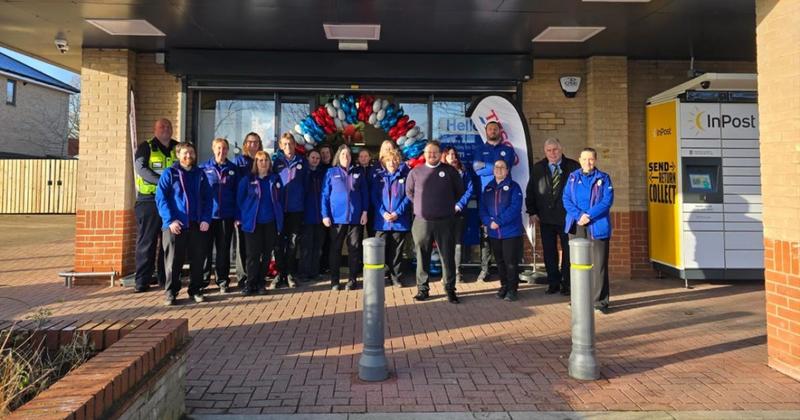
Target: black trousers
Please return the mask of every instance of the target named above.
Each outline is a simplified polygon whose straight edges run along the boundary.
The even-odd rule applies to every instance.
[[[408,232],[402,231],[376,231],[376,237],[384,239],[385,243],[385,256],[386,272],[392,281],[399,281],[403,274],[402,269],[403,260],[402,255],[405,245]]]
[[[278,242],[275,251],[275,256],[277,269],[281,278],[285,278],[288,274],[297,275],[297,263],[296,256],[298,240],[301,230],[303,219],[303,212],[286,212],[284,216],[283,230],[279,236]]]
[[[235,231],[235,243],[236,273],[238,284],[240,288],[246,284],[247,278],[246,268],[247,254],[246,247],[245,232],[238,226]]]
[[[442,269],[442,275],[445,290],[455,292],[455,247],[453,229],[455,222],[453,218],[428,221],[418,217],[412,223],[412,235],[416,249],[417,261],[416,274],[417,286],[420,291],[429,291],[429,271],[434,240],[436,241],[441,259]]]
[[[180,235],[175,235],[168,229],[163,230],[162,237],[165,259],[166,283],[165,288],[167,294],[176,297],[181,289],[181,273],[185,258],[188,254],[190,269],[190,279],[188,289],[189,297],[200,293],[203,281],[203,267],[206,249],[207,232],[200,232],[198,223],[192,222],[189,227],[183,226]]]
[[[316,278],[320,274],[320,270],[323,242],[326,231],[323,224],[305,224],[302,228],[302,233],[300,238],[299,253],[300,266],[298,268],[298,273],[301,278],[308,279]]]
[[[589,238],[586,228],[582,226],[577,226],[575,235],[569,235],[570,238],[582,238],[589,239],[592,245],[592,287],[593,301],[595,306],[608,306],[610,295],[608,271],[608,263],[610,239],[593,239]]]
[[[261,224],[257,224],[253,233],[244,232],[244,236],[247,250],[247,258],[246,262],[247,280],[245,284],[240,283],[240,289],[246,287],[253,292],[265,286],[265,280],[266,272],[277,237],[277,231],[275,222]]]
[[[356,278],[363,260],[362,257],[362,249],[363,225],[337,224],[333,224],[330,229],[331,246],[329,256],[330,278],[332,286],[338,284],[340,279],[341,255],[342,247],[346,237],[348,252],[348,280],[354,282]]]
[[[329,270],[330,251],[331,245],[331,237],[330,232],[331,228],[323,226],[323,235],[322,248],[320,260],[320,268],[319,272],[324,273]]]
[[[497,239],[491,238],[490,243],[497,266],[500,278],[501,287],[507,288],[507,290],[516,292],[518,290],[519,278],[519,264],[522,256],[523,248],[523,236],[504,239]]]
[[[159,245],[161,234],[162,220],[158,213],[155,201],[137,201],[134,208],[137,225],[137,237],[135,257],[135,284],[137,288],[145,288],[150,284],[154,271],[157,272],[158,284],[163,287],[166,282],[166,277],[164,263],[164,254],[162,249]]]
[[[216,277],[216,284],[220,286],[228,287],[231,261],[230,252],[234,229],[234,223],[233,219],[213,219],[209,229],[209,237],[207,243],[207,250],[204,268],[205,284],[209,284],[212,271],[212,258],[215,260],[213,266]],[[216,254],[212,253],[215,248]]]
[[[540,237],[543,250],[544,260],[548,278],[549,287],[554,288],[560,287],[563,290],[569,290],[570,284],[569,235],[564,232],[564,225],[558,225],[539,223]],[[558,244],[559,240],[562,252],[561,260],[559,267],[558,250]]]
[[[465,217],[461,214],[456,216],[454,224],[454,240],[455,248],[454,252],[455,270],[456,274],[461,274],[461,265],[463,262],[463,256],[462,252],[463,246],[463,238],[465,223]]]

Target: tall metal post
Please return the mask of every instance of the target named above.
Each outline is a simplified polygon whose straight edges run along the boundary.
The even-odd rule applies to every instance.
[[[594,309],[592,299],[592,244],[588,239],[576,238],[569,240],[571,269],[570,275],[571,287],[571,317],[572,349],[569,360],[568,371],[571,377],[582,380],[594,380],[599,379],[599,368],[596,360],[595,343]]]
[[[385,312],[384,275],[385,243],[383,239],[375,238],[369,238],[363,241],[364,270],[363,317],[363,351],[358,364],[359,379],[366,381],[381,381],[387,379],[389,375],[384,343],[385,339],[384,334]]]

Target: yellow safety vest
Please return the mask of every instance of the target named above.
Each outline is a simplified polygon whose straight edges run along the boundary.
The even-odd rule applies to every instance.
[[[147,142],[150,147],[150,155],[148,163],[148,167],[155,172],[160,174],[167,168],[173,165],[173,164],[177,159],[174,147],[170,150],[170,155],[166,156],[156,144],[156,138]],[[142,177],[137,174],[136,179],[136,184],[137,190],[140,194],[149,195],[155,194],[157,186],[144,180]]]

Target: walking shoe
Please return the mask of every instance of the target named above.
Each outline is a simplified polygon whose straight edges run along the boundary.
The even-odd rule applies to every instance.
[[[253,291],[246,287],[242,288],[241,287],[240,293],[244,296],[249,296],[253,294]]]
[[[447,298],[450,303],[457,304],[460,302],[455,292],[456,291],[447,291]]]
[[[278,288],[280,281],[278,277],[274,278],[267,287],[270,290],[274,290]]]
[[[513,290],[509,290],[506,294],[504,298],[504,300],[510,302],[517,301],[518,297],[517,295],[517,291]]]
[[[392,281],[391,282],[394,287],[398,288],[402,288],[403,286],[399,279],[392,279]]]
[[[166,306],[174,306],[176,303],[175,297],[172,295],[167,295],[165,299],[164,304]]]
[[[348,291],[352,290],[356,290],[357,286],[357,284],[355,280],[350,280],[346,283],[345,288],[345,290]]]
[[[429,292],[427,291],[419,290],[417,294],[414,297],[415,300],[420,301],[424,301],[428,299],[429,297]]]
[[[204,295],[200,294],[196,294],[196,295],[191,296],[195,303],[203,303],[205,300]]]
[[[336,291],[340,290],[340,286],[338,282],[334,283],[331,283],[331,290]]]
[[[298,286],[298,284],[296,280],[293,275],[288,275],[286,279],[289,288],[297,288]]]
[[[255,294],[260,295],[265,295],[268,293],[266,288],[262,286],[263,287],[259,287],[255,292]]]
[[[219,286],[219,293],[224,295],[228,293],[228,290],[227,286]]]
[[[499,299],[503,299],[506,295],[508,291],[507,287],[503,286],[497,291],[496,296]]]
[[[609,314],[610,312],[608,305],[602,305],[598,306],[595,306],[595,310],[600,312],[604,314]]]
[[[145,286],[139,287],[141,286],[135,286],[133,290],[133,293],[143,293],[148,291],[149,290],[149,286]]]
[[[481,270],[478,275],[477,277],[477,281],[486,282],[488,277],[488,273],[487,271]]]
[[[559,292],[559,287],[557,286],[549,286],[545,292],[546,295],[554,294]]]

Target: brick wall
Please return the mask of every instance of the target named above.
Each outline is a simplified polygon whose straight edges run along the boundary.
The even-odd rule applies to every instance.
[[[133,266],[133,239],[135,235],[135,224],[132,211],[135,191],[132,170],[132,154],[130,144],[129,107],[129,92],[135,81],[135,55],[127,50],[84,49],[81,76],[81,155],[78,166],[75,268],[78,272],[105,271],[129,272]]]
[[[758,0],[756,4],[757,46],[762,191],[765,246],[765,274],[768,350],[769,365],[779,371],[800,380],[800,255],[800,165],[800,80],[800,0]]]
[[[136,94],[135,101],[137,121],[137,137],[138,143],[152,139],[154,122],[160,118],[167,118],[173,123],[173,137],[178,140],[182,139],[183,126],[181,127],[180,109],[181,101],[181,83],[179,79],[165,71],[164,65],[155,63],[155,54],[149,53],[138,53],[136,57]]]

